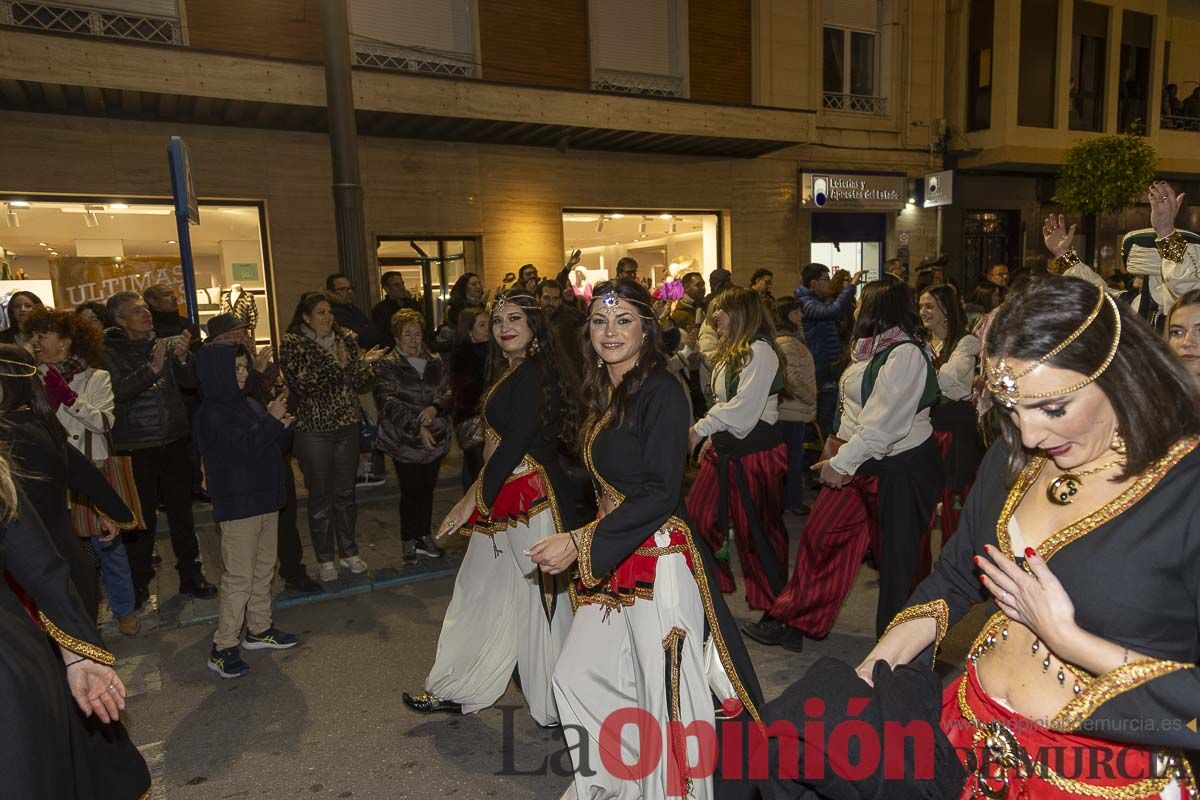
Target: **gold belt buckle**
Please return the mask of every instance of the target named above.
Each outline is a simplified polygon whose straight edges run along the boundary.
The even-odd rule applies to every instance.
[[[1010,783],[1009,770],[1022,770],[1025,764],[1025,753],[1018,741],[1015,733],[999,722],[994,721],[987,724],[977,731],[977,737],[984,745],[988,758],[977,767],[975,786],[972,793],[975,798],[984,797],[993,800],[1002,800],[1008,797]],[[995,767],[995,773],[988,774],[991,767]]]

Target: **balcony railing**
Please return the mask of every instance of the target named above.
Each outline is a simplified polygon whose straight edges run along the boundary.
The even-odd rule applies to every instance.
[[[1160,120],[1160,128],[1164,130],[1173,130],[1200,131],[1200,117],[1163,115]]]
[[[395,71],[468,78],[475,77],[476,71],[473,54],[467,53],[455,53],[414,48],[371,41],[352,36],[351,43],[355,65]]]
[[[593,90],[656,97],[680,97],[683,93],[683,81],[681,77],[602,69],[596,69],[592,83]]]
[[[887,114],[887,99],[882,97],[826,92],[823,99],[823,109],[828,110],[882,116]]]
[[[31,29],[98,36],[132,41],[179,45],[184,44],[179,18],[127,13],[122,11],[79,7],[60,3],[28,2],[24,0],[0,0],[0,23]]]

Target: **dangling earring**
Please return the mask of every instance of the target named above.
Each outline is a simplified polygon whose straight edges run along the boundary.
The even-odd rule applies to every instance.
[[[602,369],[606,364],[601,356],[597,356],[597,360],[596,365],[598,369]]]
[[[1127,449],[1125,440],[1118,430],[1114,432],[1110,448],[1120,456],[1124,457],[1127,453]]]
[[[528,352],[530,356],[535,355],[540,352],[540,344],[536,338],[532,340],[532,341],[528,348]]]

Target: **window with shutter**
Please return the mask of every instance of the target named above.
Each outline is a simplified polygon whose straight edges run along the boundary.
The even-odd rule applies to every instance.
[[[349,0],[349,23],[355,64],[394,70],[467,77],[476,76],[474,24],[475,13],[474,0]]]
[[[886,99],[881,96],[878,64],[879,42],[879,19],[878,0],[824,0],[823,57],[823,108],[830,110],[882,115],[887,113]]]
[[[34,2],[30,0],[0,0],[0,24],[50,31],[106,37],[161,44],[184,44],[177,0],[66,0],[62,2]]]
[[[589,23],[593,89],[656,96],[682,96],[684,92],[683,67],[683,53],[684,41],[682,0],[590,0],[589,5]]]

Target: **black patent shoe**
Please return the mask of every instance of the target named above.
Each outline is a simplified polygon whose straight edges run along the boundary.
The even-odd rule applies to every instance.
[[[405,705],[416,712],[423,713],[462,713],[462,707],[460,703],[440,699],[426,691],[414,696],[404,691],[402,698]]]
[[[189,595],[197,599],[210,599],[216,597],[218,592],[217,587],[207,581],[201,574],[196,577],[182,581],[179,589],[179,593]]]
[[[788,634],[789,628],[783,623],[764,615],[764,618],[757,622],[744,624],[741,628],[743,634],[755,641],[768,646],[775,646],[780,644]]]
[[[804,636],[801,631],[789,627],[786,633],[779,643],[782,648],[791,652],[798,653],[802,652],[804,643]]]

